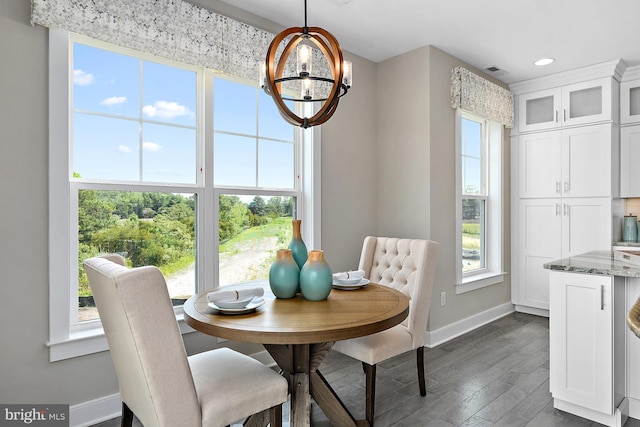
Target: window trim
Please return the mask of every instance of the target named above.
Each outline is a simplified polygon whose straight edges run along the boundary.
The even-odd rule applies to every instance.
[[[67,31],[53,28],[49,30],[49,292],[49,340],[45,343],[49,348],[49,358],[51,362],[108,350],[108,346],[100,320],[77,323],[72,317],[72,308],[75,304],[70,285],[72,272],[77,270],[77,261],[71,254],[73,248],[69,237],[77,217],[72,218],[70,207],[72,185],[69,185],[69,169],[71,162],[71,151],[69,147],[71,113],[69,108],[72,90],[70,75],[72,64],[72,42],[83,38]],[[296,138],[308,138],[304,144],[298,143],[297,163],[301,179],[299,183],[302,196],[298,202],[299,218],[303,220],[303,234],[310,247],[320,247],[320,211],[321,135],[319,127],[296,131]],[[198,288],[204,290],[218,285],[214,282],[217,260],[217,233],[213,229],[205,227],[204,233],[200,233],[196,244],[203,248],[198,260]],[[219,191],[213,187],[213,155],[204,156],[205,182],[197,181],[199,185],[183,185],[176,187],[190,192],[199,193],[203,200],[198,206],[198,213],[202,219],[205,211],[217,206],[216,195]],[[213,117],[204,117],[204,109],[200,108],[199,119],[204,124],[197,128],[205,134],[199,136],[198,150],[213,150]],[[213,104],[213,84],[205,84],[198,94],[198,102]],[[177,306],[174,310],[182,333],[194,332],[184,321],[182,308]],[[146,191],[150,191],[163,185],[140,184],[137,188]],[[213,81],[213,71],[205,68],[202,74],[205,80]],[[84,37],[94,46],[103,45],[112,50],[114,46]],[[248,191],[255,193],[263,190],[252,189]]]
[[[504,198],[502,169],[503,171],[503,126],[499,123],[486,120],[457,108],[455,123],[455,153],[456,187],[456,294],[464,293],[503,282],[506,274],[503,270],[503,236],[504,212],[503,208]],[[464,118],[484,123],[485,152],[487,157],[487,161],[485,181],[486,201],[486,230],[485,240],[486,264],[484,269],[464,274],[461,267],[462,263],[462,199],[467,197],[462,190],[462,138],[461,125]]]

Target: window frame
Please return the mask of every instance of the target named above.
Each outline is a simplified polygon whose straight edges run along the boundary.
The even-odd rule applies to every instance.
[[[198,292],[217,287],[218,241],[217,220],[208,222],[209,226],[205,226],[205,214],[217,211],[219,192],[245,193],[263,195],[283,195],[283,191],[272,189],[225,187],[214,188],[213,140],[214,136],[213,112],[213,70],[179,63],[106,43],[58,29],[50,29],[49,34],[49,230],[49,303],[50,319],[48,348],[51,362],[107,350],[108,346],[100,320],[77,322],[77,290],[73,291],[71,284],[77,271],[77,211],[71,208],[73,202],[77,203],[78,189],[177,192],[193,193],[198,197],[196,245],[198,249],[196,283]],[[197,176],[194,184],[171,185],[169,191],[165,183],[134,183],[94,182],[90,180],[69,180],[72,151],[70,143],[72,116],[72,54],[74,41],[148,60],[198,71],[196,132],[198,165],[204,168],[204,173]],[[320,172],[321,134],[319,128],[302,129],[295,130],[294,143],[296,188],[288,193],[296,196],[298,217],[303,220],[303,231],[306,241],[313,247],[320,247]],[[194,331],[183,322],[182,307],[175,307],[174,311],[182,333]]]
[[[500,123],[490,121],[457,108],[455,120],[455,153],[456,187],[455,191],[456,201],[456,294],[464,293],[503,282],[505,273],[503,269],[503,225],[504,221],[502,173],[503,167],[502,159],[503,153],[503,127]],[[485,264],[483,268],[468,272],[463,272],[462,261],[462,199],[473,198],[485,200],[484,231],[484,249]],[[462,159],[462,119],[471,120],[482,124],[483,152],[484,159],[483,170],[483,188],[479,194],[466,194],[462,188],[462,176],[463,172]]]

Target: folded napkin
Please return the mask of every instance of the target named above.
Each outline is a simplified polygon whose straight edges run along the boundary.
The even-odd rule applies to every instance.
[[[335,273],[333,275],[333,279],[339,280],[354,279],[361,279],[364,275],[364,270],[354,270],[356,271],[351,271]]]
[[[208,302],[216,303],[220,301],[237,300],[243,299],[251,297],[260,297],[264,295],[264,289],[261,287],[257,287],[255,288],[250,288],[234,290],[222,290],[211,292],[207,294],[207,298]]]

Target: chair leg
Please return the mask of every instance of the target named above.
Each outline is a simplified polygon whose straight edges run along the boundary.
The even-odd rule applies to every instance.
[[[121,427],[132,427],[133,421],[133,415],[134,415],[130,408],[125,404],[127,403],[122,402],[122,412],[121,423]]]
[[[373,427],[374,423],[374,415],[375,393],[375,385],[376,369],[376,365],[370,365],[363,362],[363,366],[365,371],[366,383],[365,403],[366,409],[366,419],[370,427]]]
[[[270,426],[273,427],[282,427],[282,403],[281,405],[277,405],[270,408],[269,414],[270,418]]]
[[[426,396],[425,372],[424,369],[424,347],[420,346],[417,350],[417,361],[418,379],[420,391],[420,396]]]

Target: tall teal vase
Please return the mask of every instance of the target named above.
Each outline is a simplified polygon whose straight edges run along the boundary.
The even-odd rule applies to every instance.
[[[293,258],[300,269],[304,266],[307,261],[308,257],[308,253],[307,248],[301,236],[301,220],[292,220],[293,230],[293,234],[292,239],[288,247],[291,250]],[[298,286],[298,292],[300,289]]]
[[[332,287],[332,273],[331,269],[326,261],[322,250],[313,250],[309,252],[307,261],[300,272],[300,286],[303,297],[308,300],[315,301],[325,300],[330,294]]]
[[[269,275],[269,282],[271,290],[276,297],[284,299],[295,297],[299,284],[299,275],[300,271],[292,256],[291,250],[287,249],[282,249],[277,251],[276,259],[270,268]]]

